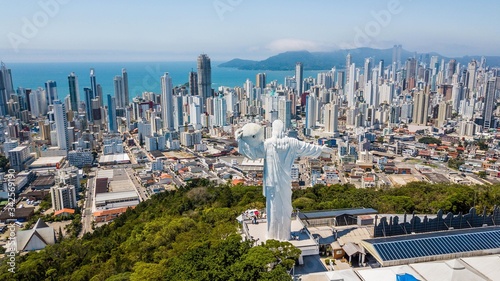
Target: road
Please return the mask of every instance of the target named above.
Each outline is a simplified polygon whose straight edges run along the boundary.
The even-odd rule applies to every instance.
[[[93,196],[94,192],[95,180],[94,172],[89,175],[87,183],[87,190],[85,195],[84,208],[82,214],[82,231],[80,235],[81,236],[88,232],[92,232],[92,219],[93,221],[92,211],[94,202],[94,198]]]
[[[139,196],[141,202],[146,200],[150,198],[148,193],[147,192],[147,191],[138,181],[135,175],[134,174],[134,170],[130,168],[127,168],[126,171],[128,176],[134,185],[134,187],[136,191]]]

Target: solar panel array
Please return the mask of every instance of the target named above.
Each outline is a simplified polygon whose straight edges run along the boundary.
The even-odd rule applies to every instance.
[[[430,237],[398,241],[384,241],[379,242],[371,241],[374,247],[384,261],[407,259],[430,256],[467,252],[492,249],[500,248],[500,230],[482,232],[470,233],[451,234],[446,236]]]

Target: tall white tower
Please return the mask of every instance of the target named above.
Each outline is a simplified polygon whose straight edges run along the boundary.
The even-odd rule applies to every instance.
[[[56,127],[57,137],[57,141],[58,145],[61,150],[65,150],[67,151],[69,147],[69,140],[67,132],[67,126],[66,109],[64,103],[63,103],[59,100],[55,100],[53,104],[54,118]]]
[[[356,68],[354,63],[352,63],[349,67],[349,77],[347,83],[347,96],[348,106],[350,107],[354,106],[355,102],[355,84]]]
[[[122,108],[124,107],[123,103],[124,99],[124,95],[123,82],[122,76],[118,75],[116,75],[113,80],[114,88],[114,95],[116,103],[116,105],[118,108]]]
[[[254,89],[253,84],[250,79],[247,79],[244,85],[245,92],[250,104],[252,104],[252,103],[255,99]]]
[[[324,109],[325,113],[324,117],[325,119],[325,131],[329,133],[336,133],[338,130],[338,105],[336,104],[331,103],[326,105],[325,105]]]
[[[126,69],[124,67],[122,70],[122,74],[123,92],[123,97],[122,104],[123,102],[123,107],[126,107],[129,103],[129,93],[128,78],[128,74]]]
[[[278,106],[278,119],[282,120],[284,124],[285,129],[289,129],[291,126],[291,109],[292,101],[288,100],[284,97],[283,97],[279,99]]]
[[[303,65],[300,61],[296,63],[295,76],[297,92],[300,96],[302,94],[303,90]]]
[[[163,127],[165,131],[173,131],[174,129],[173,103],[172,98],[172,94],[173,88],[172,83],[172,79],[167,71],[161,78],[161,88],[162,92],[161,99],[162,117],[163,121]]]
[[[227,113],[227,107],[226,100],[222,97],[224,96],[219,96],[213,99],[214,106],[214,123],[213,125],[218,127],[222,127],[227,125],[226,119]]]

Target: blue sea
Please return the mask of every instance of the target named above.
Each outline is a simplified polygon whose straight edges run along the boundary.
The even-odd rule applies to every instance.
[[[160,93],[160,78],[165,72],[169,72],[175,86],[184,84],[188,82],[189,71],[196,71],[196,61],[190,62],[128,62],[118,63],[114,62],[78,63],[11,63],[5,62],[8,68],[12,70],[13,83],[15,88],[20,87],[35,89],[39,87],[44,87],[44,83],[49,80],[56,81],[59,98],[63,99],[69,94],[67,77],[73,71],[78,77],[81,99],[83,99],[83,87],[90,87],[89,69],[94,67],[97,83],[101,84],[104,95],[110,94],[114,96],[113,80],[114,76],[121,75],[121,69],[126,68],[128,73],[130,98],[139,96],[145,91]],[[216,89],[221,86],[233,87],[238,86],[243,87],[244,82],[249,79],[255,83],[256,74],[260,72],[266,73],[266,79],[267,83],[276,79],[282,85],[286,76],[293,76],[295,71],[272,71],[240,70],[232,68],[217,67],[222,62],[212,62],[212,88]],[[316,77],[319,71],[304,71],[304,77]]]

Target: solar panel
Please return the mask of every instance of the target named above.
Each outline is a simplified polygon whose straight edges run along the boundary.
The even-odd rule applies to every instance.
[[[493,230],[489,230],[481,232],[463,233],[465,232],[449,233],[443,236],[443,233],[437,233],[438,236],[423,235],[421,238],[417,236],[398,237],[397,240],[393,238],[376,240],[378,239],[366,241],[372,244],[375,249],[379,254],[382,260],[386,261],[431,256],[457,253],[484,250],[500,248],[500,229]],[[400,240],[406,238],[406,240]]]

